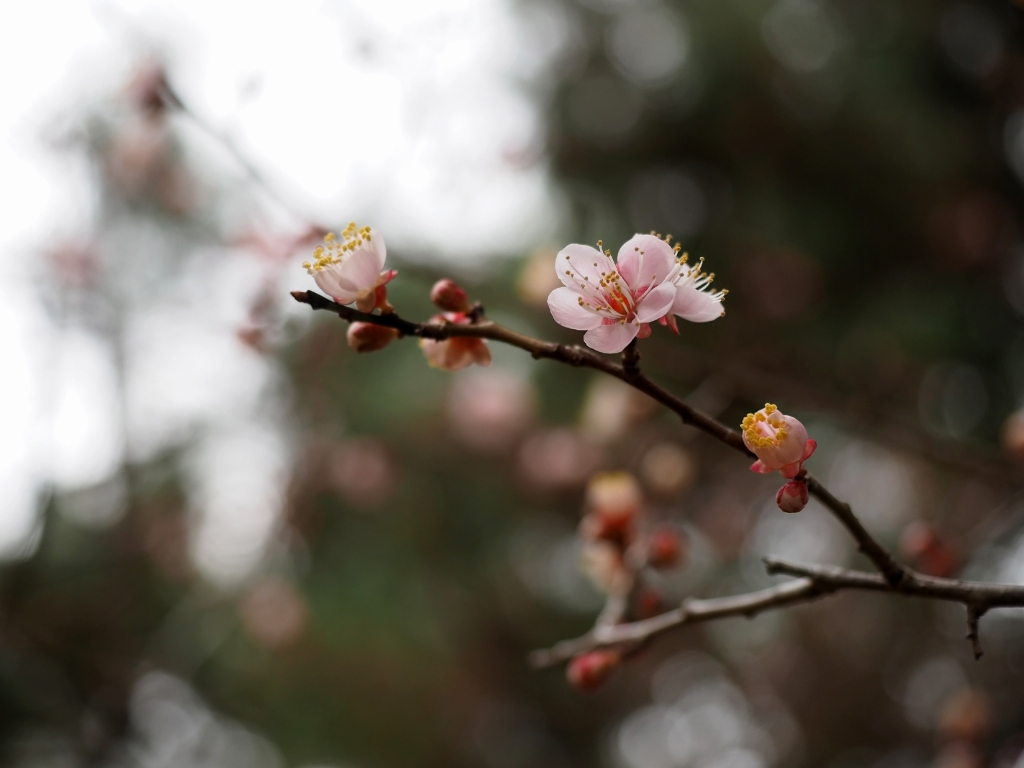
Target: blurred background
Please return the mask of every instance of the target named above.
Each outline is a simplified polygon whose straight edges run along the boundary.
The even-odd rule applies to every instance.
[[[578,528],[587,480],[598,470],[631,471],[642,485],[648,517],[686,532],[686,562],[654,583],[661,604],[766,587],[761,555],[864,567],[844,533],[819,505],[785,516],[774,505],[777,483],[748,471],[746,462],[613,381],[493,346],[494,365],[453,374],[429,369],[412,341],[356,358],[337,319],[293,303],[287,291],[314,287],[300,265],[325,232],[355,220],[384,232],[397,277],[388,295],[405,317],[429,317],[429,286],[441,275],[458,279],[498,322],[548,339],[578,342],[547,314],[554,251],[568,242],[620,243],[637,230],[671,233],[730,290],[725,319],[643,341],[643,365],[659,382],[732,425],[768,400],[804,420],[820,446],[810,465],[886,544],[923,572],[1024,584],[1024,239],[1024,9],[1007,0],[304,0],[283,4],[140,0],[40,0],[1,8],[0,168],[0,762],[14,766],[361,768],[420,766],[671,768],[968,768],[1024,766],[1024,614],[1007,609],[983,618],[984,659],[972,661],[961,607],[854,593],[782,612],[683,629],[658,640],[592,695],[568,687],[561,670],[529,671],[528,651],[586,631],[603,601],[581,570]]]

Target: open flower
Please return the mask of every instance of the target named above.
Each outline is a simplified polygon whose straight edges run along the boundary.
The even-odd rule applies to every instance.
[[[803,463],[816,451],[816,441],[808,438],[806,429],[798,419],[782,414],[774,404],[767,403],[764,408],[745,417],[741,425],[744,444],[759,458],[751,467],[752,472],[765,473],[780,471],[784,477],[792,479],[801,472]]]
[[[431,367],[452,371],[457,371],[468,367],[475,363],[482,366],[489,366],[492,358],[488,347],[484,339],[468,337],[455,337],[443,340],[421,339],[419,343]],[[447,312],[435,316],[429,321],[436,324],[446,322],[467,325],[471,323],[471,319],[463,312]]]
[[[548,298],[548,305],[555,321],[567,328],[586,331],[583,342],[599,352],[620,353],[636,336],[645,337],[650,334],[650,323],[660,321],[675,327],[674,314],[694,322],[706,322],[722,315],[721,302],[726,292],[710,293],[705,290],[713,277],[700,273],[700,264],[695,268],[686,266],[686,256],[677,259],[678,248],[654,235],[637,234],[620,248],[616,262],[612,260],[610,252],[583,245],[571,244],[556,255],[556,272],[564,287],[553,290]]]
[[[353,221],[344,229],[340,242],[332,232],[325,236],[325,244],[316,248],[313,255],[313,262],[304,262],[303,266],[321,289],[339,303],[347,305],[354,303],[360,311],[369,312],[376,308],[391,309],[386,300],[386,285],[398,273],[394,270],[383,271],[386,255],[386,249],[383,237],[368,226],[359,228]]]

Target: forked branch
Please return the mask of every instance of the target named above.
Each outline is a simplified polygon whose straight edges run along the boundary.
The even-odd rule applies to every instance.
[[[968,613],[968,633],[976,658],[982,654],[978,634],[978,620],[988,609],[1000,607],[1024,607],[1024,587],[934,578],[913,571],[898,563],[889,551],[868,532],[847,503],[840,501],[816,477],[805,475],[808,489],[844,527],[877,570],[877,574],[819,565],[800,565],[770,558],[764,560],[769,573],[791,575],[797,579],[760,591],[728,597],[686,600],[680,607],[642,621],[615,623],[600,619],[588,634],[531,654],[531,664],[542,667],[565,661],[580,653],[600,647],[619,647],[628,652],[653,637],[674,627],[733,616],[755,616],[758,612],[811,601],[840,590],[865,590],[887,592],[902,596],[958,602],[966,606]],[[440,322],[418,323],[401,318],[397,313],[377,314],[366,313],[341,305],[313,291],[294,291],[291,296],[315,309],[331,312],[350,322],[364,322],[398,330],[399,335],[438,340],[460,337],[482,338],[527,350],[535,359],[549,359],[576,367],[588,367],[614,377],[645,394],[678,415],[684,423],[701,430],[744,455],[753,458],[738,432],[691,406],[650,379],[639,368],[639,353],[634,342],[624,353],[620,364],[585,347],[548,342],[516,332],[485,318],[481,306],[474,311],[472,324]]]

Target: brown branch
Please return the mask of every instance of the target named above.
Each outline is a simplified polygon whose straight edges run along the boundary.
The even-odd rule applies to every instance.
[[[787,582],[761,591],[735,596],[705,599],[687,599],[680,607],[644,620],[610,626],[596,626],[585,635],[558,643],[549,649],[537,650],[530,655],[529,662],[535,668],[549,667],[566,661],[579,654],[599,647],[620,646],[628,651],[635,649],[656,635],[680,626],[729,617],[739,616],[752,617],[763,611],[798,603],[808,602],[827,593],[814,580],[805,578]]]
[[[535,651],[530,657],[530,664],[539,668],[559,664],[581,653],[601,647],[616,646],[628,652],[634,650],[651,638],[668,630],[694,623],[737,616],[751,617],[763,611],[812,601],[841,590],[876,591],[911,597],[959,602],[968,607],[968,635],[976,658],[980,658],[981,650],[978,634],[978,618],[992,607],[1024,607],[1024,586],[992,584],[931,577],[904,569],[900,583],[892,584],[881,574],[848,570],[832,566],[802,565],[765,557],[765,564],[769,574],[786,574],[799,578],[765,590],[727,597],[685,601],[680,607],[646,620],[609,626],[596,626],[585,635],[558,643],[549,649]]]
[[[577,367],[587,367],[617,378],[644,393],[678,415],[685,424],[695,427],[749,457],[754,456],[745,446],[739,433],[691,406],[654,382],[639,370],[639,354],[634,347],[623,353],[624,364],[619,364],[587,348],[547,342],[524,335],[485,319],[466,325],[447,323],[415,323],[403,319],[396,314],[368,314],[339,304],[313,291],[294,291],[291,296],[315,309],[330,311],[349,321],[361,321],[396,329],[403,335],[440,340],[455,337],[475,337],[505,343],[527,351],[536,359],[550,359]],[[848,505],[838,500],[817,479],[807,476],[809,492],[820,500],[848,531],[857,543],[860,550],[891,583],[896,584],[903,578],[904,570],[878,541],[863,527]]]

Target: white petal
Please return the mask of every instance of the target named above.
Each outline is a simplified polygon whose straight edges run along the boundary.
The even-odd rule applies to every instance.
[[[370,249],[360,248],[347,257],[340,268],[339,276],[341,280],[350,284],[359,292],[375,288],[380,272],[379,258],[377,253]]]
[[[636,312],[636,319],[642,323],[654,322],[667,314],[672,307],[677,293],[676,286],[670,283],[662,283],[643,297],[637,307]]]
[[[609,353],[620,353],[636,337],[639,331],[639,325],[635,323],[615,323],[606,325],[602,325],[587,332],[584,337],[585,344],[598,352]]]
[[[359,292],[351,283],[342,279],[339,271],[340,267],[333,265],[323,269],[313,271],[313,277],[318,287],[341,304],[348,304],[355,300]]]
[[[602,272],[610,272],[616,269],[610,258],[593,247],[579,244],[570,244],[557,253],[555,266],[558,277],[567,288],[578,290],[581,283],[586,282],[596,287],[600,281]]]
[[[601,317],[579,305],[580,295],[569,288],[563,287],[553,290],[548,298],[548,306],[554,320],[564,327],[576,330],[590,330],[601,324]]]
[[[386,247],[384,239],[381,233],[378,230],[370,229],[370,241],[362,247],[372,252],[376,259],[376,270],[378,273],[383,269],[386,258]]]
[[[618,252],[618,269],[634,293],[650,285],[663,282],[675,265],[675,254],[671,246],[664,241],[652,235],[637,234],[625,243]]]
[[[671,312],[688,321],[698,323],[708,322],[719,318],[723,313],[721,298],[714,297],[711,293],[699,290],[691,285],[681,285],[677,288],[675,300]]]

